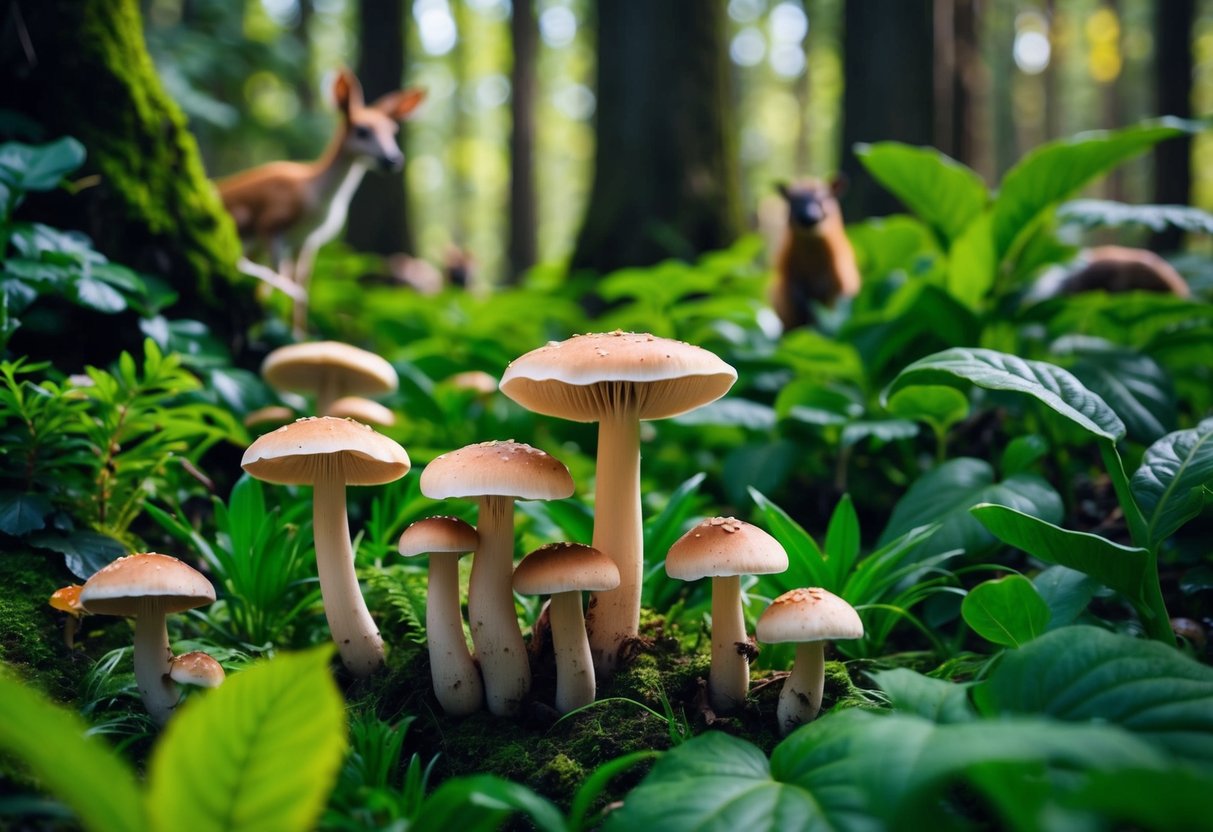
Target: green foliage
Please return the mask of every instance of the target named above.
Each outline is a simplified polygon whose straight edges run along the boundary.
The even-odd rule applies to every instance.
[[[1028,579],[1020,575],[1009,575],[1002,578],[986,581],[976,586],[965,596],[961,609],[965,622],[976,632],[988,641],[1002,646],[1019,647],[1045,632],[1051,616],[1050,608]]]
[[[1131,481],[1132,493],[1145,516],[1149,546],[1156,547],[1199,513],[1205,503],[1208,490],[1213,484],[1213,419],[1206,419],[1195,428],[1168,434],[1149,447]]]
[[[1129,226],[1142,226],[1158,233],[1172,227],[1191,232],[1213,233],[1213,214],[1195,207],[1175,205],[1137,205],[1098,199],[1077,199],[1065,203],[1058,207],[1056,215],[1061,226],[1076,225],[1085,229],[1098,228],[1117,228]]]

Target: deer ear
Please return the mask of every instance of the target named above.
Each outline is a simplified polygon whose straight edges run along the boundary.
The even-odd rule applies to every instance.
[[[422,103],[426,96],[426,91],[418,87],[409,88],[386,94],[375,101],[371,107],[398,121],[405,118]]]
[[[332,92],[335,105],[339,111],[348,116],[350,112],[361,107],[363,102],[361,86],[355,75],[347,69],[343,68],[337,72],[333,82]]]

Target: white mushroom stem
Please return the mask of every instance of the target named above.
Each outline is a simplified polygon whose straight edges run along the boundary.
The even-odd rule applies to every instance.
[[[322,371],[320,381],[316,394],[316,415],[321,416],[327,415],[332,404],[342,396],[342,390],[338,380],[337,373],[328,371]]]
[[[180,698],[178,691],[169,678],[172,654],[168,638],[165,612],[144,602],[135,623],[133,658],[136,682],[143,702],[154,721],[163,726],[170,717]]]
[[[748,692],[750,678],[748,656],[745,648],[748,643],[740,597],[740,576],[724,576],[712,578],[712,650],[709,677],[709,696],[712,707],[718,713],[728,713],[742,705]]]
[[[551,596],[550,619],[557,675],[556,708],[562,714],[592,703],[596,694],[596,683],[590,648],[587,640],[580,591],[558,592]]]
[[[529,660],[516,616],[512,591],[514,527],[513,498],[498,496],[481,497],[478,524],[480,544],[475,554],[469,584],[469,615],[472,638],[483,677],[486,703],[491,713],[502,717],[516,714],[531,685]]]
[[[481,678],[468,649],[463,630],[459,599],[458,554],[431,553],[429,563],[426,620],[427,638],[434,692],[445,712],[453,716],[461,716],[473,713],[481,708],[484,696]]]
[[[382,664],[384,656],[383,641],[363,599],[356,574],[347,518],[344,475],[334,460],[323,462],[315,481],[313,526],[319,579],[326,616],[332,636],[345,667],[356,677],[368,676]]]
[[[797,645],[793,667],[781,691],[777,708],[778,723],[782,734],[786,735],[801,725],[811,721],[817,716],[821,706],[824,683],[824,641],[815,641]]]
[[[603,417],[599,426],[593,547],[607,555],[617,566],[620,577],[619,588],[594,594],[589,609],[587,627],[595,669],[600,677],[608,677],[615,669],[621,644],[638,633],[641,591],[643,578],[643,536],[641,510],[640,476],[639,421],[634,405]]]

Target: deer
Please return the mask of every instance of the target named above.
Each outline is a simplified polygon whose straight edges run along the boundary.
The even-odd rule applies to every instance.
[[[241,260],[240,269],[286,292],[293,299],[292,324],[298,337],[306,330],[308,283],[318,249],[338,235],[345,222],[350,202],[369,167],[398,172],[405,161],[395,139],[401,122],[413,113],[426,95],[421,88],[407,88],[387,93],[366,106],[359,80],[347,69],[339,70],[333,82],[332,93],[339,117],[336,131],[324,153],[313,162],[276,161],[222,178],[216,182],[222,203],[235,222],[247,253],[266,252],[272,259],[274,270],[253,262],[247,256]]]
[[[777,272],[772,304],[786,331],[813,323],[814,318],[813,303],[831,307],[839,297],[851,297],[859,292],[861,281],[854,251],[845,233],[838,197],[845,186],[843,180],[839,177],[829,181],[806,179],[792,184],[780,183],[775,186],[788,205],[787,222],[775,260]]]

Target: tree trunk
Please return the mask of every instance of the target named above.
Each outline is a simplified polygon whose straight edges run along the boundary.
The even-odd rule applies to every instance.
[[[351,203],[345,238],[350,245],[358,250],[387,254],[414,251],[408,215],[406,167],[399,173],[367,172]],[[405,63],[405,4],[403,0],[358,0],[358,20],[360,51],[356,72],[368,103],[401,87]],[[408,122],[402,124],[399,139],[402,147]]]
[[[144,44],[137,0],[18,0],[9,12],[10,22],[20,19],[28,39],[8,37],[0,48],[0,74],[8,80],[0,86],[0,106],[27,115],[45,128],[47,137],[75,136],[89,153],[82,175],[98,174],[98,184],[72,196],[57,194],[44,207],[56,226],[80,229],[90,236],[98,249],[116,262],[165,278],[181,298],[168,312],[170,316],[201,318],[214,333],[238,350],[249,325],[260,317],[248,281],[236,285],[240,245],[234,227],[204,173],[195,142],[178,107],[165,95]]]
[[[669,257],[689,258],[730,245],[740,232],[739,167],[731,115],[725,42],[725,4],[720,0],[611,0],[597,3],[598,26],[597,115],[594,179],[589,205],[572,257],[572,268],[608,272],[622,267],[648,265]]]
[[[513,49],[513,65],[511,75],[511,106],[512,126],[510,142],[510,197],[508,254],[509,263],[508,282],[517,283],[524,272],[536,263],[538,256],[534,157],[536,85],[536,59],[538,32],[533,0],[514,0],[512,5],[511,38]]]
[[[898,202],[863,170],[852,150],[855,143],[895,140],[917,145],[930,145],[933,138],[933,27],[932,0],[868,0],[844,5],[844,77],[842,169],[851,182],[844,204],[844,214],[851,220],[899,211]]]
[[[1157,4],[1155,12],[1155,53],[1157,57],[1155,84],[1158,114],[1191,118],[1194,64],[1192,47],[1195,0],[1167,0]],[[1192,181],[1191,155],[1193,138],[1185,136],[1159,144],[1155,150],[1155,163],[1153,200],[1159,204],[1190,204]],[[1184,235],[1180,229],[1170,227],[1152,236],[1150,244],[1155,251],[1174,251],[1182,246]]]
[[[953,158],[972,168],[979,168],[979,150],[975,125],[975,106],[983,75],[977,25],[977,0],[934,0],[935,53],[935,146]]]

